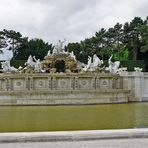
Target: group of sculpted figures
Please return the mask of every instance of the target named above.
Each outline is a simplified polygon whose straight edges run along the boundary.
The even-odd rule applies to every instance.
[[[85,71],[94,71],[103,64],[103,61],[98,58],[96,54],[93,55],[93,60],[92,62],[92,57],[88,56],[88,60],[87,65],[84,65],[86,66],[82,69]]]
[[[50,49],[47,54],[47,56],[55,55],[56,53],[56,55],[61,54],[69,54],[71,58],[73,58],[76,62],[76,58],[73,52],[74,51],[70,52],[70,53],[65,51],[63,47],[63,45],[66,40],[64,39],[63,41],[59,40],[58,42],[54,47],[52,54],[51,53]]]
[[[46,71],[42,68],[42,61],[39,60],[41,59],[36,59],[34,55],[32,58],[31,54],[28,58],[28,59],[25,63],[25,68],[20,67],[17,69],[14,67],[10,65],[10,60],[2,62],[1,63],[2,67],[2,71],[5,73],[12,72],[24,72],[28,69],[32,69],[35,73],[38,72],[42,72],[42,73]],[[88,60],[88,61],[86,65],[84,64],[83,63],[84,67],[82,67],[82,71],[86,72],[89,71],[96,71],[103,63],[103,61],[98,58],[96,54],[93,55],[93,60],[89,55]],[[110,67],[106,67],[105,70],[107,70],[113,73],[117,73],[119,68],[120,63],[119,61],[113,62],[111,60],[112,55],[108,60],[109,66]],[[75,61],[76,59],[74,55],[73,52],[68,54],[74,59]]]
[[[34,70],[34,72],[45,72],[43,71],[42,70],[42,65],[40,59],[36,60],[35,56],[33,57],[30,55],[28,58],[27,63],[26,61],[24,65],[27,67],[24,68],[20,66],[18,69],[10,65],[10,60],[9,60],[2,62],[1,63],[2,70],[4,73],[13,72],[25,71],[25,70],[30,68]]]
[[[105,71],[109,71],[111,73],[118,73],[123,71],[127,71],[127,68],[119,68],[120,64],[120,61],[118,61],[112,62],[112,58],[113,56],[112,54],[108,60],[108,64],[109,66],[105,68],[106,67],[102,67],[103,63],[103,60],[100,60],[98,56],[95,54],[94,53],[93,57],[88,56],[88,60],[87,64],[82,64],[82,63],[80,64],[84,66],[83,67],[79,65],[77,66],[81,67],[81,72],[83,72],[92,71],[90,72],[97,71],[99,69],[103,69]],[[39,60],[41,59],[36,59],[34,55],[33,57],[30,55],[25,63],[25,68],[21,67],[21,66],[17,69],[14,67],[10,65],[10,60],[9,60],[2,62],[1,61],[2,68],[2,72],[6,73],[17,72],[25,72],[29,70],[29,69],[36,73],[37,71],[38,73],[40,72],[44,73],[45,71],[42,65],[42,61]],[[59,55],[60,54],[65,54],[69,55],[71,59],[75,60],[77,62],[76,58],[73,52],[65,52],[63,48],[63,44],[65,41],[66,40],[60,41],[60,39],[58,43],[54,48],[52,53],[51,55],[51,51],[48,51],[47,56]],[[141,71],[143,70],[138,67],[135,67],[135,71]]]
[[[101,69],[101,65],[103,64],[103,60],[100,60],[99,57],[98,58],[96,54],[94,54],[93,57],[93,62],[92,59],[89,55],[88,60],[88,61],[87,65],[82,69],[85,71],[96,71],[98,68]],[[108,60],[108,64],[109,66],[105,68],[105,71],[108,71],[112,73],[117,73],[123,70],[125,71],[128,69],[122,68],[123,69],[119,68],[120,64],[120,61],[118,61],[112,62],[112,58],[113,56],[112,54]],[[102,70],[104,68],[103,66]]]

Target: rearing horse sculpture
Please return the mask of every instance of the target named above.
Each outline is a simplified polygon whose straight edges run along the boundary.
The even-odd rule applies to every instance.
[[[112,54],[111,56],[108,60],[109,67],[106,68],[106,70],[108,70],[113,73],[117,73],[120,65],[120,61],[111,62],[113,61],[111,61],[113,56]]]
[[[36,62],[33,61],[33,57],[30,55],[28,58],[27,63],[26,61],[25,65],[30,67],[33,68],[34,68]]]

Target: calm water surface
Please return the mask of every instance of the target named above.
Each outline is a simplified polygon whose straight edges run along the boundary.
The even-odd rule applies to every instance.
[[[0,132],[11,132],[34,131],[51,131],[74,130],[86,130],[107,129],[130,128],[141,128],[148,127],[148,103],[131,103],[129,104],[115,104],[99,105],[65,106],[3,106],[0,107]]]

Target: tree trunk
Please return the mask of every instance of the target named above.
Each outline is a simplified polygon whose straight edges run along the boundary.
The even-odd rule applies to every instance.
[[[134,46],[135,44],[133,51],[133,60],[137,60],[138,50],[139,45],[138,47],[139,44],[139,37],[137,33],[136,35],[135,43]]]
[[[137,55],[138,51],[136,46],[133,50],[133,60],[137,60]]]

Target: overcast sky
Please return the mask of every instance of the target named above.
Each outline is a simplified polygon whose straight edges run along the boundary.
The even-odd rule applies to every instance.
[[[0,30],[6,29],[13,30],[21,32],[23,36],[27,36],[31,38],[38,37],[36,38],[41,38],[46,41],[50,43],[56,43],[59,39],[61,40],[65,38],[68,42],[78,42],[86,38],[90,37],[94,35],[96,31],[103,27],[106,28],[114,26],[117,22],[121,23],[125,23],[127,21],[131,21],[135,16],[139,16],[145,19],[148,14],[148,0],[0,0]]]

